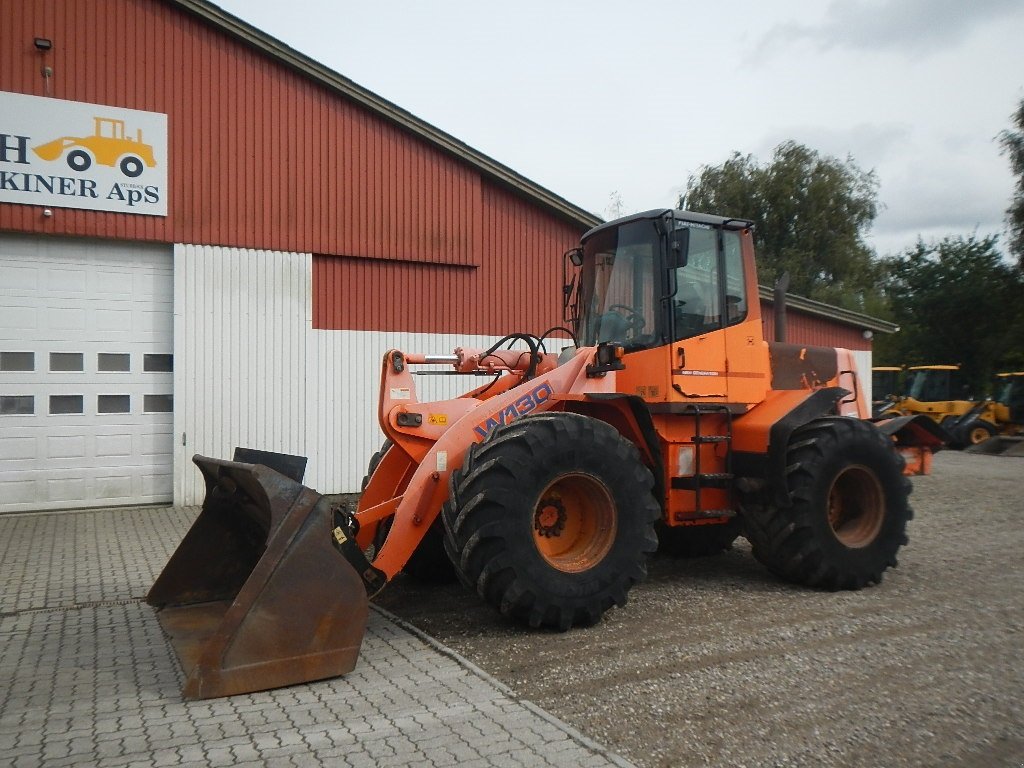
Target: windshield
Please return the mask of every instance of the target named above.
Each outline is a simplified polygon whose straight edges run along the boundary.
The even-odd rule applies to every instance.
[[[578,334],[582,345],[591,346],[603,342],[616,341],[631,349],[648,346],[656,341],[655,318],[657,301],[654,283],[654,266],[660,245],[660,239],[653,220],[641,220],[599,232],[585,243],[578,298]]]
[[[1024,405],[1024,377],[1007,377],[999,392],[998,401],[1006,405],[1017,406]]]
[[[872,390],[874,399],[879,400],[896,392],[898,371],[872,371]]]
[[[909,372],[907,383],[907,393],[910,397],[923,402],[931,402],[949,400],[950,371],[944,370],[918,370]]]

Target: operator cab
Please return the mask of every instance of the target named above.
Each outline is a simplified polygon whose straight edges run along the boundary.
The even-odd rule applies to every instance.
[[[967,388],[961,380],[959,366],[951,365],[941,366],[919,366],[913,367],[908,371],[904,391],[905,396],[921,402],[936,402],[969,399]]]
[[[1012,422],[1019,423],[1024,423],[1024,372],[996,374],[1001,385],[997,395],[996,400],[1006,406],[1009,410],[1009,417]]]
[[[741,244],[741,232],[752,224],[748,221],[674,210],[655,210],[630,216],[596,227],[582,237],[582,247],[571,253],[573,263],[580,267],[579,281],[570,313],[581,346],[591,346],[609,342],[623,346],[626,352],[658,347],[742,322],[748,313]]]

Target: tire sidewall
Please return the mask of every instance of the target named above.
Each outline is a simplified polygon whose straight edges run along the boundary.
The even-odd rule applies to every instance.
[[[855,436],[841,444],[842,450],[833,450],[826,454],[816,469],[817,475],[810,489],[810,499],[802,512],[820,543],[823,557],[839,566],[841,570],[873,571],[885,568],[903,542],[908,513],[902,473],[898,463],[894,461],[891,447],[869,432],[858,431]],[[838,539],[828,519],[829,493],[834,481],[844,470],[856,466],[864,467],[872,472],[880,484],[885,510],[881,525],[874,539],[863,547],[849,547]]]

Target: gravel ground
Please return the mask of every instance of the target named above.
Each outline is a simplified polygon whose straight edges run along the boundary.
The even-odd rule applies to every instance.
[[[640,766],[1009,766],[1024,767],[1024,571],[1019,560],[1024,543],[1024,459],[945,452],[936,457],[933,476],[915,478],[910,543],[881,585],[854,593],[822,593],[778,582],[754,560],[744,539],[722,556],[686,561],[655,557],[646,582],[633,590],[627,607],[609,612],[599,626],[562,633],[525,630],[510,623],[458,585],[427,586],[400,576],[375,601],[440,640],[527,698]]]

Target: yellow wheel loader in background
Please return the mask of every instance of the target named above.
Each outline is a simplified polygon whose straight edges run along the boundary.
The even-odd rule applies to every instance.
[[[902,389],[903,384],[902,380],[905,369],[903,366],[873,366],[872,371],[872,415],[878,417],[897,400]]]
[[[954,423],[950,428],[957,442],[966,446],[971,452],[978,453],[1012,455],[1024,455],[1024,371],[997,374],[993,398],[982,401]]]
[[[977,401],[971,398],[965,386],[962,382],[960,365],[920,365],[907,367],[902,388],[878,413],[882,417],[924,415],[936,422],[948,433],[953,444],[957,444],[957,438],[953,436],[953,426],[976,407]]]
[[[185,697],[197,698],[227,695],[335,676],[354,668],[370,598],[418,558],[417,572],[448,569],[504,616],[526,626],[564,630],[597,622],[645,577],[648,557],[658,546],[678,554],[720,551],[742,533],[750,540],[754,557],[783,580],[825,590],[857,589],[880,582],[907,540],[909,472],[922,470],[943,439],[932,420],[915,415],[871,423],[852,352],[764,339],[750,221],[682,211],[654,210],[613,221],[590,230],[562,264],[575,268],[563,291],[570,329],[558,327],[541,334],[512,333],[486,350],[460,348],[442,356],[390,350],[381,358],[378,421],[388,441],[375,457],[356,512],[333,508],[320,494],[301,485],[303,458],[239,451],[233,461],[194,457],[208,484],[203,510],[148,595],[186,670]],[[444,363],[473,382],[463,397],[423,403],[416,397],[415,368]],[[549,353],[552,334],[571,335],[572,345]]]

